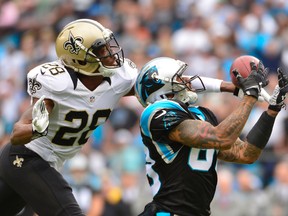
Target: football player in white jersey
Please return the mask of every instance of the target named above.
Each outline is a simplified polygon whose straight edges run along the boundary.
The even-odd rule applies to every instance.
[[[137,69],[133,62],[124,58],[122,49],[111,31],[95,21],[87,19],[80,19],[66,25],[56,38],[56,50],[59,60],[40,65],[31,70],[27,76],[28,92],[32,100],[32,107],[26,111],[15,125],[11,138],[11,144],[7,144],[2,152],[0,160],[0,214],[5,216],[16,215],[28,203],[38,215],[45,216],[73,216],[79,216],[83,214],[72,193],[71,189],[58,171],[66,160],[74,156],[86,142],[93,130],[105,122],[122,96],[134,94],[133,88],[137,74]]]

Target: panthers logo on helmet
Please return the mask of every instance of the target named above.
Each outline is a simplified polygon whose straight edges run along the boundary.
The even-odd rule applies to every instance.
[[[83,41],[83,38],[81,37],[74,37],[74,35],[70,32],[69,31],[69,36],[68,40],[63,44],[65,45],[63,45],[65,50],[69,50],[70,53],[74,54],[78,54],[81,49],[77,44],[76,41],[79,41],[82,45]]]
[[[141,88],[141,95],[143,100],[146,101],[146,100],[149,96],[149,95],[153,93],[164,86],[166,84],[160,79],[158,79],[154,76],[159,74],[156,66],[153,66],[143,74],[142,80],[140,81],[140,85],[145,86]]]

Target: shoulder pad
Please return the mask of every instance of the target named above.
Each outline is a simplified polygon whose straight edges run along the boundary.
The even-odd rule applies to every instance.
[[[127,58],[124,59],[124,64],[127,63],[131,68],[136,69],[137,69],[137,67],[135,63],[129,59]]]
[[[50,92],[59,93],[65,90],[69,85],[73,85],[69,74],[66,69],[62,64],[57,61],[54,62],[46,63],[38,66],[33,69],[29,72],[27,76],[28,86],[30,93],[33,94],[33,92],[41,89],[42,88]]]
[[[124,63],[122,67],[125,69],[121,71],[123,71],[128,74],[129,74],[129,77],[135,78],[138,74],[138,70],[136,64],[129,59],[125,58]]]

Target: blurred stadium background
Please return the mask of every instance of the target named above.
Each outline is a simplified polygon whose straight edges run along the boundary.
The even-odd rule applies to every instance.
[[[60,29],[70,21],[80,18],[88,18],[95,19],[113,31],[124,50],[125,56],[135,62],[140,69],[149,59],[160,56],[167,56],[177,58],[187,62],[189,66],[188,73],[229,80],[229,68],[233,59],[242,54],[253,55],[262,60],[265,66],[270,68],[270,84],[266,90],[271,93],[277,80],[275,69],[279,66],[288,69],[288,1],[282,0],[121,0],[0,0],[0,147],[7,143],[14,123],[30,103],[26,89],[26,74],[34,66],[55,59],[54,40]],[[134,216],[141,212],[145,205],[152,197],[145,177],[143,149],[138,126],[138,121],[142,108],[134,96],[122,99],[106,124],[96,129],[88,143],[84,147],[82,152],[66,164],[62,172],[73,188],[76,197],[87,216]],[[272,136],[267,147],[259,160],[253,165],[230,164],[219,162],[219,181],[214,200],[211,206],[213,216],[288,216],[288,111],[284,109],[278,117]],[[221,122],[237,105],[240,100],[229,94],[214,94],[199,97],[199,104],[206,106],[215,112]],[[241,136],[245,136],[267,105],[264,101],[256,105]]]

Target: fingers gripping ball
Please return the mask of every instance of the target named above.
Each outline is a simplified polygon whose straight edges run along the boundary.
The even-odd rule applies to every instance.
[[[250,62],[253,61],[254,61],[258,68],[258,65],[260,61],[259,59],[253,56],[248,55],[244,55],[235,59],[232,64],[230,68],[230,75],[232,83],[236,86],[239,87],[237,79],[233,73],[234,70],[237,70],[242,77],[244,78],[248,77],[251,72],[251,67]]]

